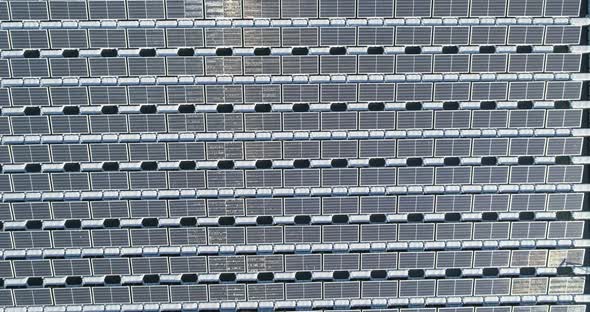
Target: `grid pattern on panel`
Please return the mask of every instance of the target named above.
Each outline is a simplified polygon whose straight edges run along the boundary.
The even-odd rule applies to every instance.
[[[587,70],[586,0],[0,0],[0,311],[109,310],[202,310],[237,309],[393,312],[586,312],[588,286],[583,271],[588,235],[585,197],[588,111],[586,75]]]

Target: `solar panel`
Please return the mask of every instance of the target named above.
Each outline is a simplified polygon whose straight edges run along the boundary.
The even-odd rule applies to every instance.
[[[48,276],[52,276],[51,263],[49,260],[14,260],[13,263],[14,269],[14,273],[15,277],[29,277]]]
[[[35,248],[51,248],[52,246],[49,233],[40,231],[35,231],[33,232],[23,232],[13,233],[13,242],[14,248],[18,249]]]
[[[436,281],[432,280],[423,280],[419,281],[399,281],[399,297],[402,298],[420,297],[427,296],[433,296],[435,293],[435,289]]]
[[[196,302],[205,301],[208,299],[207,290],[207,285],[178,285],[176,286],[170,286],[170,296],[171,302]]]
[[[431,14],[430,8],[431,8],[431,0],[402,0],[396,2],[395,13],[395,17],[429,17]]]
[[[543,8],[543,0],[526,0],[524,1],[509,1],[508,8],[508,16],[540,16],[544,13],[542,12]]]
[[[61,289],[54,289],[53,292],[54,299],[56,304],[64,305],[67,304],[91,304],[92,302],[90,288],[63,288]]]
[[[497,268],[506,267],[509,265],[510,251],[502,250],[498,250],[494,251],[474,251],[474,267],[499,267]]]
[[[164,301],[165,302],[169,301],[169,295],[167,286],[131,286],[132,295],[132,299],[134,303],[160,302]]]
[[[399,197],[398,210],[401,213],[410,213],[414,212],[425,213],[434,211],[434,201],[435,197],[431,195],[420,195],[416,196],[403,196]]]
[[[172,29],[166,29],[166,42],[168,47],[200,47],[204,46],[203,29],[170,28]],[[184,12],[172,13],[169,8],[168,14],[184,14]],[[177,1],[167,1],[168,5],[175,5],[170,3],[173,3]]]
[[[395,40],[395,44],[403,46],[406,45],[430,45],[432,38],[432,27],[427,27],[401,26],[396,28]],[[409,14],[409,16],[413,16],[410,14],[430,14],[425,12],[420,9],[414,13],[401,13],[404,14]],[[419,7],[423,5],[424,0],[416,0],[416,5]],[[398,4],[396,11],[401,10]],[[405,0],[408,2],[411,2],[415,0]],[[396,17],[397,15],[400,13],[396,13]]]
[[[491,44],[498,45],[502,45],[506,43],[507,26],[472,26],[471,29],[471,44],[482,45],[487,45]]]
[[[541,54],[512,54],[509,58],[508,70],[512,72],[541,72],[543,69],[545,56]],[[551,71],[547,66],[546,71]]]
[[[498,278],[496,279],[481,279],[475,280],[474,290],[474,294],[482,296],[485,295],[506,295],[510,294],[510,279],[502,278]],[[501,307],[495,307],[493,308],[487,308],[490,309],[495,309],[493,310],[501,309]]]
[[[358,27],[358,35],[359,45],[392,45],[393,43],[394,27]],[[366,14],[382,14],[383,5],[382,5],[376,13],[366,13],[359,11],[359,15]],[[372,2],[379,1],[380,0],[375,0]],[[358,4],[364,5],[364,3],[360,3]],[[384,4],[385,6],[388,4]]]
[[[233,284],[235,285],[209,285],[209,301],[242,301],[246,300],[246,285]]]
[[[320,17],[356,17],[356,0],[319,0],[320,13]]]
[[[361,255],[361,269],[365,270],[372,269],[393,269],[397,268],[397,253],[367,253]]]
[[[434,224],[399,224],[399,232],[398,241],[430,241],[434,240]],[[401,268],[401,261],[400,266]]]
[[[29,1],[24,1],[20,2],[13,2],[9,3],[11,15],[12,20],[44,20],[48,19],[48,12],[47,3],[43,2]]]
[[[311,283],[304,283],[286,284],[285,289],[286,299],[290,300],[297,299],[322,299],[322,283],[316,282]]]
[[[545,16],[578,16],[580,9],[580,1],[576,0],[546,0],[545,7]]]
[[[247,289],[248,295],[248,299],[253,300],[284,300],[284,289],[282,284],[250,284]]]
[[[209,216],[215,216],[236,215],[244,215],[244,204],[242,200],[214,200],[207,200],[207,205],[209,213]]]
[[[126,286],[116,286],[114,287],[97,287],[93,289],[94,302],[99,304],[122,303],[130,303],[130,287]]]
[[[247,229],[246,238],[247,243],[256,244],[279,244],[283,242],[283,231],[281,227],[263,227],[259,228],[251,228]]]
[[[468,195],[440,195],[436,197],[436,212],[471,212],[472,197]]]
[[[437,296],[468,296],[472,294],[473,290],[473,280],[467,279],[450,279],[438,281],[437,286]]]
[[[434,64],[433,71],[436,73],[442,73],[446,72],[450,73],[457,72],[469,72],[469,61],[470,57],[467,55],[434,55]],[[438,86],[443,83],[437,83]]]
[[[459,17],[464,16],[468,16],[468,12],[469,2],[468,0],[434,0],[433,7],[433,16],[437,17],[450,16],[455,16]]]
[[[166,14],[167,18],[173,19],[178,18],[203,18],[203,5],[201,0],[165,0],[166,10]]]
[[[125,1],[111,1],[93,0],[88,2],[88,7],[89,15],[90,19],[122,19],[126,18]]]
[[[133,48],[159,47],[165,47],[164,33],[164,29],[128,29],[127,32],[128,47]],[[135,1],[138,2],[143,2],[141,1]]]
[[[67,29],[63,30],[59,29],[49,30],[49,35],[51,43],[52,48],[88,48],[87,38],[87,34],[85,30],[75,30]],[[61,5],[62,4],[74,3],[76,2],[65,1],[63,2],[59,1]],[[53,1],[49,3],[54,3],[59,2],[57,1]],[[59,11],[62,9],[56,9]]]
[[[438,253],[437,257],[436,268],[470,268],[472,265],[472,258],[473,256],[471,251],[444,251]]]
[[[14,301],[17,306],[42,305],[52,305],[53,302],[50,289],[44,288],[39,289],[17,289],[13,291],[14,297]]]
[[[50,209],[49,208],[49,203],[37,202],[32,203],[25,202],[21,203],[12,203],[12,209],[13,215],[15,220],[38,219],[51,219]]]
[[[55,276],[76,276],[74,275],[83,276],[91,276],[91,267],[89,259],[52,259],[53,271]]]

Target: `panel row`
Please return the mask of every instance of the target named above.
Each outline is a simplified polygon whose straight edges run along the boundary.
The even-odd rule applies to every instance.
[[[81,144],[5,145],[0,147],[0,161],[6,164],[86,162],[100,162],[115,161],[119,162],[209,160],[256,160],[260,159],[277,160],[307,159],[311,160],[320,159],[365,158],[458,157],[546,156],[581,155],[583,138],[537,138],[488,138],[420,139],[374,140],[281,141],[263,142],[237,142],[149,143],[117,143]]]
[[[162,57],[138,58],[60,58],[40,59],[16,58],[9,60],[0,60],[0,78],[47,77],[82,77],[115,76],[119,77],[138,76],[156,76],[160,77],[186,75],[206,76],[229,75],[285,75],[304,74],[308,75],[355,74],[370,74],[374,73],[389,74],[472,73],[480,74],[485,73],[526,72],[543,72],[545,55],[541,54],[511,54],[508,67],[508,54],[473,54],[470,58],[469,54],[433,55],[350,55],[341,56],[335,55],[309,56],[252,56]],[[579,71],[581,59],[580,54],[548,54],[544,72],[564,72]],[[542,99],[544,95],[543,82],[529,83],[528,94],[524,82],[519,82],[520,88],[509,93],[509,99]],[[469,92],[465,85],[455,84],[462,87],[455,91],[458,99],[469,100]],[[435,90],[435,98],[449,96],[449,90]],[[259,98],[265,96],[254,93],[249,97]],[[505,98],[505,93],[499,99]],[[246,86],[251,89],[256,87]]]
[[[13,173],[0,175],[0,191],[5,192],[58,191],[156,190],[247,188],[273,188],[357,186],[456,185],[521,184],[573,184],[582,182],[583,165],[526,166],[482,166],[474,167],[466,166],[456,167],[368,168],[285,169],[233,170],[163,171],[68,173]]]
[[[160,48],[205,47],[216,48],[221,46],[230,47],[288,47],[307,46],[311,47],[324,46],[408,46],[419,45],[423,46],[470,45],[554,45],[580,44],[581,26],[563,26],[514,25],[512,26],[433,26],[327,27],[323,28],[313,27],[227,28],[142,28],[93,29],[7,30],[0,31],[0,48],[5,49],[59,49],[74,48],[78,49],[97,48]],[[17,5],[26,1],[15,1]]]
[[[388,309],[351,309],[343,310],[335,309],[325,310],[317,309],[312,311],[322,312],[332,311],[337,312],[414,312],[437,312],[437,310],[440,312],[474,312],[474,310],[477,312],[528,312],[583,312],[585,307],[582,305],[564,305],[561,304],[557,305],[546,306],[540,305],[528,306],[524,305],[506,306],[502,306],[472,307],[468,306],[456,307],[448,307],[434,308],[430,307],[416,308]],[[312,312],[310,311],[304,311],[307,312]]]
[[[300,225],[241,227],[237,226],[225,227],[157,228],[122,229],[65,230],[0,232],[0,247],[4,249],[45,248],[77,248],[171,246],[208,245],[281,244],[316,243],[349,243],[435,241],[484,240],[567,239],[581,239],[584,231],[584,221],[533,221],[529,222],[519,221],[517,222],[491,222],[427,223],[340,225]]]
[[[393,130],[408,130],[487,129],[510,128],[518,129],[525,128],[578,128],[581,124],[582,110],[535,109],[533,110],[493,110],[429,111],[331,112],[238,113],[146,114],[135,114],[75,116],[69,115],[41,116],[9,116],[0,117],[0,134],[8,135],[47,134],[114,134],[137,133],[194,133],[213,132],[302,131],[310,132],[314,131]],[[263,158],[280,158],[280,151],[275,151],[275,156]],[[225,157],[238,160],[244,156]],[[319,158],[313,152],[309,158]],[[302,157],[303,156],[283,156],[287,158]],[[469,155],[468,149],[462,154]],[[572,155],[579,150],[573,149]]]
[[[212,104],[229,103],[233,104],[278,103],[343,103],[441,101],[504,101],[551,100],[555,101],[580,99],[582,88],[582,81],[504,81],[502,82],[482,82],[392,83],[347,83],[313,84],[241,84],[223,85],[127,86],[52,87],[48,89],[44,87],[17,87],[0,89],[0,106],[123,105],[186,104],[205,103]],[[43,67],[35,67],[35,61],[46,62],[39,59],[20,59],[27,63],[28,68],[35,70]]]
[[[583,294],[585,277],[541,277],[539,278],[511,278],[427,280],[328,282],[245,284],[149,286],[130,286],[67,288],[53,288],[0,290],[0,305],[13,305],[12,295],[17,306],[27,305],[78,304],[136,303],[193,302],[242,301],[246,300],[259,301],[293,300],[304,299],[309,300],[334,299],[433,297],[519,295],[538,295]]]
[[[293,216],[302,215],[313,216],[317,215],[364,214],[455,213],[464,213],[544,211],[554,212],[561,211],[581,211],[584,198],[583,193],[554,193],[550,194],[540,193],[528,194],[524,194],[426,195],[321,197],[297,198],[202,199],[162,200],[118,200],[50,202],[28,202],[0,203],[0,218],[5,221],[86,219],[137,218],[160,218],[246,216]]]
[[[547,267],[554,268],[565,266],[582,266],[584,249],[558,249],[554,250],[537,249],[533,250],[513,250],[449,251],[427,252],[376,252],[366,253],[316,254],[225,256],[199,256],[115,258],[32,260],[0,260],[0,278],[88,276],[167,274],[242,273],[320,271],[352,271],[428,269],[471,268],[479,269],[492,267],[499,268]]]
[[[338,17],[351,18],[381,17],[385,18],[398,17],[463,17],[542,16],[580,16],[580,0],[478,0],[474,1],[414,0],[276,0],[153,0],[101,1],[97,0],[87,1],[52,1],[4,1],[0,7],[0,19],[9,20],[64,20],[139,19],[174,19],[193,18],[197,19],[234,18],[326,18]]]

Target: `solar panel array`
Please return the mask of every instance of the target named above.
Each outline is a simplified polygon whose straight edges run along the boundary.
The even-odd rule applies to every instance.
[[[585,152],[587,93],[582,72],[586,72],[585,1],[575,0],[1,0],[0,15],[0,311],[40,308],[47,311],[232,310],[305,310],[419,312],[582,312],[586,311],[585,244]]]

